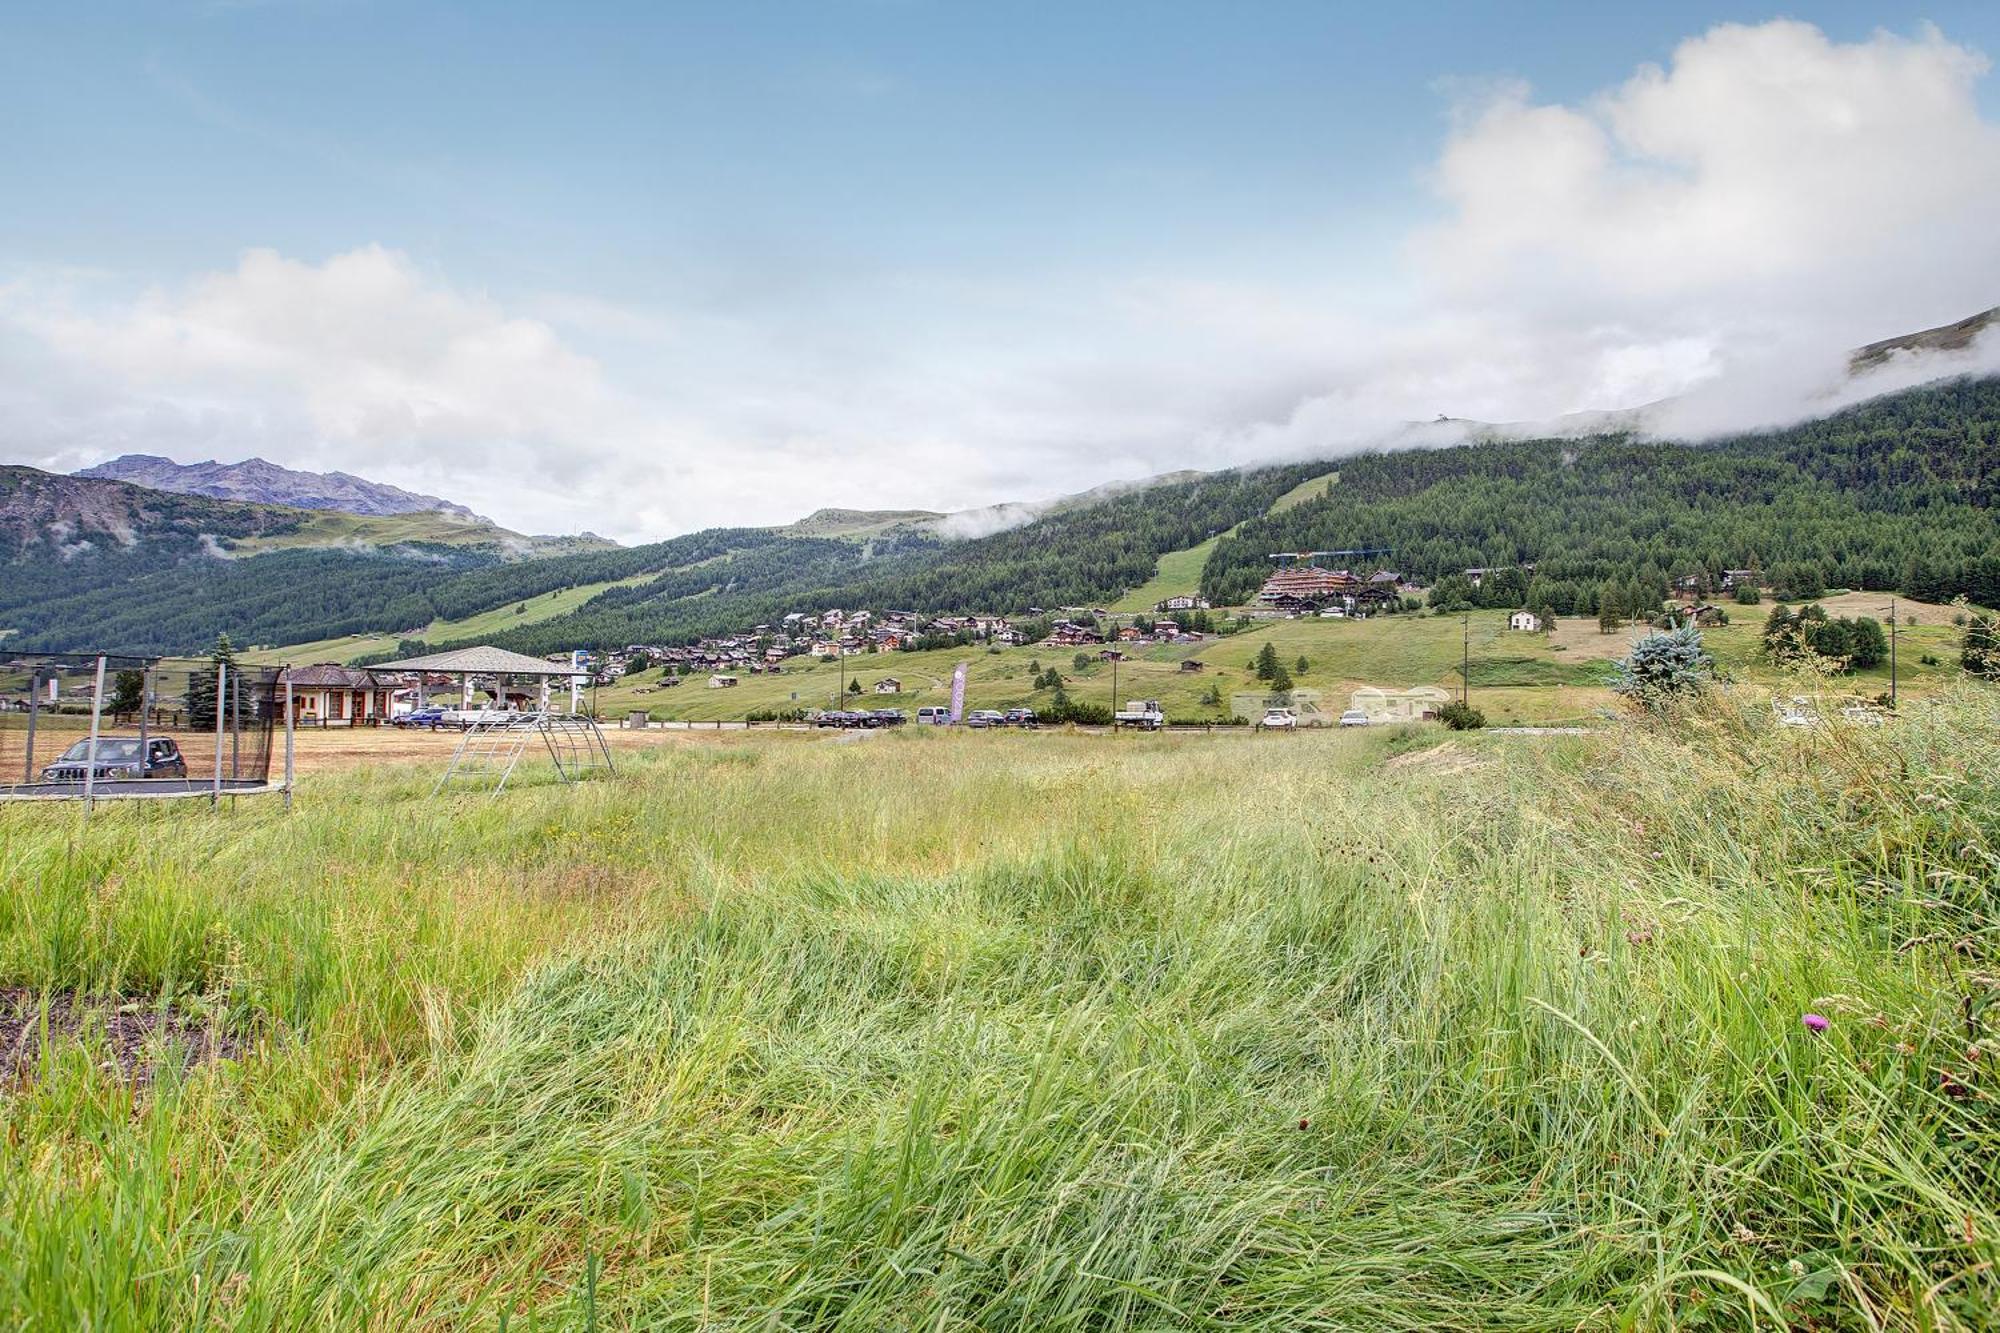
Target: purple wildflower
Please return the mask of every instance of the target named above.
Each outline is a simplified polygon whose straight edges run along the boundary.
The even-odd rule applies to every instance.
[[[1804,1026],[1815,1033],[1824,1033],[1830,1026],[1830,1021],[1825,1017],[1816,1013],[1806,1013],[1802,1019]]]

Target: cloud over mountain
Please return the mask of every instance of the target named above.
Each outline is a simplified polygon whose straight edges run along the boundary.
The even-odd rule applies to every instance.
[[[1108,478],[1448,438],[1435,417],[1530,421],[1676,396],[1691,405],[1661,427],[1697,434],[1774,423],[1825,408],[1851,346],[1970,313],[2000,296],[2000,130],[1978,108],[1987,59],[1931,28],[1843,43],[1802,22],[1719,26],[1574,101],[1546,101],[1520,82],[1461,84],[1425,183],[1435,211],[1386,242],[1355,248],[1274,238],[1279,260],[1257,276],[1198,252],[1079,269],[1024,259],[857,274],[829,265],[751,287],[720,285],[674,306],[590,292],[492,295],[388,245],[362,244],[318,261],[253,249],[228,268],[134,290],[114,277],[32,268],[0,286],[0,438],[13,457],[65,470],[131,451],[193,459],[265,456],[294,467],[348,471],[460,500],[512,527],[649,537],[719,522],[776,523],[820,507],[956,509],[1083,490]],[[1955,364],[1983,368],[1996,354],[1990,338]]]

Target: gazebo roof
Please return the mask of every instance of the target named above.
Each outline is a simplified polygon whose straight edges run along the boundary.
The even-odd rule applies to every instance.
[[[431,671],[445,673],[496,674],[555,677],[570,677],[580,673],[570,664],[560,664],[490,646],[477,646],[379,664],[369,669],[381,672],[412,671]]]

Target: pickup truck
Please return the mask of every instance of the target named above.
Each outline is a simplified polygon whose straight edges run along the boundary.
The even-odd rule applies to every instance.
[[[1157,700],[1127,700],[1125,708],[1114,713],[1114,724],[1121,726],[1135,726],[1143,730],[1156,730],[1165,724],[1165,713]]]

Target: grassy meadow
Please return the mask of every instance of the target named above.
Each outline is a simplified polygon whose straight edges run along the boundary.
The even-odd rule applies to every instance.
[[[1116,671],[1116,699],[1157,698],[1177,721],[1224,720],[1234,694],[1261,695],[1251,663],[1266,642],[1272,644],[1300,689],[1317,690],[1337,714],[1357,687],[1435,685],[1456,692],[1468,640],[1473,700],[1494,724],[1598,722],[1617,705],[1608,687],[1610,660],[1628,650],[1636,630],[1600,634],[1595,621],[1565,620],[1555,635],[1509,631],[1504,611],[1472,612],[1468,628],[1458,616],[1398,615],[1362,621],[1306,619],[1260,621],[1241,633],[1190,644],[1137,649]],[[743,675],[735,688],[709,689],[705,673],[663,689],[656,670],[596,691],[599,715],[612,719],[643,708],[656,720],[735,720],[753,712],[833,706],[842,679],[860,681],[865,693],[850,706],[906,708],[949,703],[951,672],[961,660],[968,665],[967,707],[1002,709],[1046,703],[1052,694],[1031,685],[1037,666],[1058,668],[1072,697],[1112,705],[1114,676],[1108,663],[1074,666],[1076,650],[1033,646],[994,650],[971,648],[849,657],[843,665],[793,657],[778,675]],[[1950,609],[1917,605],[1924,623],[1899,630],[1901,689],[1920,696],[1956,678],[1959,630],[1949,624]],[[1733,678],[1768,686],[1784,679],[1761,654],[1760,630],[1769,607],[1742,607],[1730,625],[1704,632],[1704,643]],[[1837,679],[1834,689],[1869,698],[1890,688],[1887,665]],[[871,687],[886,676],[902,682],[900,694],[877,697]],[[1180,669],[1189,658],[1201,665],[1197,673]],[[1303,675],[1294,670],[1300,656],[1309,664]]]
[[[270,800],[216,815],[188,807],[0,808],[0,986],[197,1017],[235,1035],[244,1053],[134,1088],[92,1040],[52,1040],[0,1093],[0,1326],[55,1329],[1983,1328],[2000,1298],[2000,1116],[1994,1098],[2000,720],[1993,691],[1960,686],[1911,703],[1889,727],[1782,731],[1743,689],[1669,725],[1629,721],[1590,736],[1452,735],[1427,727],[1297,735],[699,733],[621,755],[618,776],[572,789],[529,780],[499,799],[430,800],[434,763],[314,777],[288,817]]]

